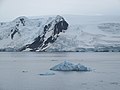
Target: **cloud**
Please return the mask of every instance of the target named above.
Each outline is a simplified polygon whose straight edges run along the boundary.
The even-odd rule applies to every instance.
[[[0,0],[0,6],[3,2],[3,0]]]
[[[0,20],[3,19],[14,18],[18,16],[24,15],[29,16],[36,16],[43,15],[60,14],[73,14],[77,15],[82,14],[93,15],[91,14],[97,15],[95,14],[112,15],[120,15],[120,0],[0,0],[0,16],[1,14]]]

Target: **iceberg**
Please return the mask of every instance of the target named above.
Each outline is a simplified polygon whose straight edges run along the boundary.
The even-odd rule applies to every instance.
[[[74,64],[70,62],[66,61],[63,62],[51,68],[50,69],[50,70],[57,71],[89,71],[90,69],[83,65],[79,64]]]
[[[80,63],[74,66],[74,71],[88,71],[89,70],[86,66],[82,65]]]

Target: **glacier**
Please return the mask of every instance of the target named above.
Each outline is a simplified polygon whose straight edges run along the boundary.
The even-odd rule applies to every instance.
[[[63,17],[58,15],[59,16],[34,17],[34,18],[22,16],[17,18],[14,20],[10,22],[0,22],[0,51],[44,51],[51,52],[55,51],[56,52],[61,51],[68,52],[66,51],[85,52],[91,51],[94,52],[120,52],[120,20],[119,16],[93,16],[67,15],[63,15]]]
[[[71,15],[69,16],[64,16],[68,22],[69,24],[68,31],[67,29],[66,33],[62,34],[60,38],[58,38],[58,39],[51,47],[46,50],[48,51],[64,51],[64,52],[68,51],[73,52],[73,51],[78,52],[90,52],[88,51],[97,52],[120,52],[120,20],[119,16],[83,16]]]

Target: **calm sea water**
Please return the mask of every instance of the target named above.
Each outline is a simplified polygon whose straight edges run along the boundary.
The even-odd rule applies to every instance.
[[[111,53],[113,52],[107,53],[97,53],[89,52],[85,53],[77,52],[59,52],[55,53],[39,52],[0,52],[0,90],[120,90],[120,53]],[[92,71],[88,72],[78,72],[74,71],[70,72],[50,71],[49,69],[55,65],[64,61],[66,60],[75,63],[80,63],[92,69]],[[42,76],[38,75],[46,72],[53,72],[56,74],[54,75]]]

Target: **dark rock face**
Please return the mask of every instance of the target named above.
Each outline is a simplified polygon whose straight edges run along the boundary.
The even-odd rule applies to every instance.
[[[18,30],[19,24],[15,24],[17,25],[11,30],[11,38],[12,40],[14,36],[17,32],[20,36],[19,28]]]
[[[43,33],[36,38],[35,39],[33,43],[27,45],[20,49],[22,50],[19,51],[22,51],[28,48],[32,50],[30,51],[37,51],[35,50],[40,51],[44,51],[48,48],[50,44],[54,43],[57,39],[59,35],[63,30],[67,30],[68,26],[68,24],[64,19],[63,17],[59,16],[58,15],[55,19],[46,25],[45,25],[43,29]]]
[[[15,34],[18,33],[20,35],[21,35],[19,29],[20,26],[25,26],[26,22],[26,20],[29,20],[27,18],[23,16],[24,17],[18,17],[15,21],[16,24],[15,25],[11,30],[11,39],[13,39]]]
[[[56,34],[60,34],[58,33],[62,32],[62,30],[66,30],[68,26],[67,22],[65,21],[62,21],[58,22],[55,26],[54,31],[54,35]]]
[[[26,26],[26,22],[30,19],[26,18],[28,17],[23,16],[19,17],[14,20],[16,23],[17,24],[21,25],[22,26]]]
[[[20,22],[24,25],[22,26],[25,26],[25,22],[24,18],[20,18]]]

